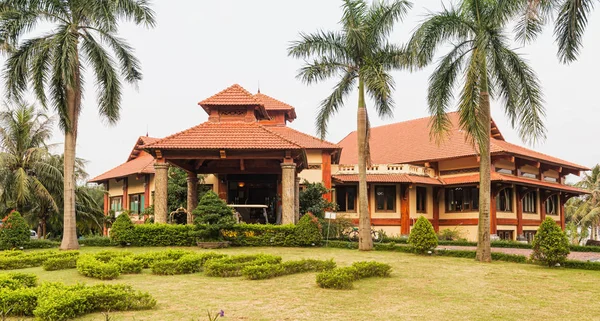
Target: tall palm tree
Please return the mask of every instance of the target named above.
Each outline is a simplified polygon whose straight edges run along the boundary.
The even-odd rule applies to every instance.
[[[545,128],[543,122],[544,112],[538,79],[525,60],[509,47],[510,40],[505,30],[511,19],[505,12],[504,1],[474,0],[464,0],[456,7],[444,8],[441,12],[432,14],[417,28],[408,45],[416,65],[424,66],[430,63],[441,46],[450,46],[449,52],[441,58],[429,79],[428,98],[429,111],[432,115],[431,136],[440,143],[451,126],[447,112],[454,97],[453,93],[458,81],[462,81],[462,89],[457,100],[459,116],[459,125],[477,148],[480,156],[480,179],[479,216],[477,260],[491,262],[490,241],[490,137],[491,133],[490,99],[498,99],[511,122],[523,140],[530,142],[545,137]]]
[[[577,222],[582,229],[591,229],[591,238],[595,240],[598,239],[598,228],[600,225],[600,164],[596,164],[589,172],[585,173],[582,180],[574,185],[588,191],[588,194],[576,199],[578,201],[572,204],[574,207],[572,216],[577,219]]]
[[[53,120],[43,113],[38,111],[32,106],[19,104],[16,108],[0,111],[0,202],[6,206],[14,209],[24,214],[30,211],[35,203],[44,203],[47,208],[58,210],[53,194],[62,187],[62,172],[52,161],[52,157],[48,152],[46,142],[51,136],[53,124]]]
[[[340,77],[339,81],[329,96],[321,102],[316,122],[318,133],[323,139],[327,132],[329,120],[343,106],[345,98],[356,88],[358,89],[357,123],[359,179],[359,250],[371,250],[373,246],[370,231],[370,219],[368,209],[366,173],[366,167],[369,160],[369,123],[367,115],[365,96],[367,93],[374,101],[374,107],[380,117],[392,116],[394,104],[391,95],[395,85],[389,71],[406,66],[406,60],[400,48],[387,42],[388,37],[396,22],[401,19],[412,5],[409,1],[375,2],[369,7],[364,0],[345,0],[342,5],[343,13],[341,21],[341,31],[321,31],[311,34],[300,34],[301,39],[292,43],[288,50],[289,56],[309,60],[299,72],[297,77],[309,85],[329,78]]]
[[[14,97],[20,97],[27,89],[30,82],[37,99],[45,106],[49,102],[59,115],[61,127],[65,135],[64,150],[64,229],[61,249],[75,249],[79,247],[76,232],[75,196],[76,182],[74,171],[76,159],[75,151],[83,90],[83,72],[85,65],[94,74],[97,86],[99,114],[110,123],[115,123],[119,118],[121,98],[121,75],[128,83],[135,83],[142,78],[139,62],[133,54],[133,49],[122,39],[116,35],[120,20],[127,20],[150,27],[155,24],[154,13],[150,8],[148,0],[115,0],[93,1],[61,0],[0,0],[0,39],[5,39],[16,47],[7,61],[5,76],[8,93]],[[50,31],[41,36],[22,39],[41,22],[53,25]],[[110,52],[117,58],[116,62]]]

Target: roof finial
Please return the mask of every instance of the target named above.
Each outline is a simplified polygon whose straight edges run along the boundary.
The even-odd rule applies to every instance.
[[[258,80],[258,93],[260,93],[260,80]]]
[[[147,126],[146,137],[149,137],[149,132],[148,127],[149,129],[148,123]]]

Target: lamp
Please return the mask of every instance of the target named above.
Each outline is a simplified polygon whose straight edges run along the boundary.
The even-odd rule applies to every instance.
[[[241,188],[245,186],[245,183],[243,182],[238,182],[238,187],[239,187]]]

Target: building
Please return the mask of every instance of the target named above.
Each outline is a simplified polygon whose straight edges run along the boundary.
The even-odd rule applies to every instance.
[[[133,210],[137,212],[153,203],[157,222],[166,222],[166,187],[168,166],[176,166],[188,171],[188,211],[195,207],[198,174],[204,174],[207,182],[219,196],[230,204],[259,204],[268,206],[270,217],[277,217],[277,222],[294,224],[298,219],[298,198],[300,182],[305,179],[311,182],[322,182],[334,192],[326,197],[336,201],[339,214],[357,221],[358,183],[356,132],[352,132],[338,144],[326,142],[286,126],[297,117],[293,107],[261,93],[253,95],[238,85],[234,85],[198,103],[209,115],[208,121],[162,139],[140,137],[127,162],[91,180],[106,185],[105,208]],[[436,229],[457,229],[466,239],[477,239],[479,163],[476,151],[458,127],[458,114],[449,113],[453,126],[446,140],[438,144],[429,139],[429,117],[371,128],[371,165],[367,171],[369,210],[373,225],[386,231],[388,235],[405,235],[419,216],[428,217]],[[492,120],[492,183],[491,232],[503,239],[531,239],[543,219],[552,216],[564,229],[564,203],[571,197],[585,192],[565,184],[565,175],[577,175],[588,168],[506,142]]]

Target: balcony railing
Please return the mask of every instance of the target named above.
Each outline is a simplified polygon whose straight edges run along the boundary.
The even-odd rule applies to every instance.
[[[406,164],[376,164],[378,165],[367,166],[367,174],[406,174],[413,175],[434,177],[435,173],[434,169],[414,165]],[[358,165],[339,165],[337,174],[358,174]]]

